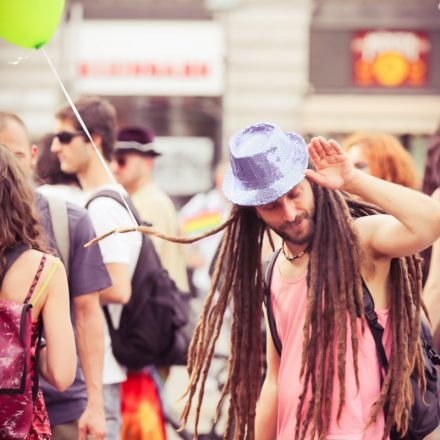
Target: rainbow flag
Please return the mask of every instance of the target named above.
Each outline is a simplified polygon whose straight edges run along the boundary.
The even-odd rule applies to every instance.
[[[222,211],[204,211],[199,213],[195,216],[185,218],[183,221],[182,228],[184,235],[190,236],[200,234],[218,226],[222,223]]]

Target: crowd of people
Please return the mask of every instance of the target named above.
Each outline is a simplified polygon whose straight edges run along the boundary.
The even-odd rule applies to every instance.
[[[181,292],[192,292],[198,316],[188,354],[188,392],[181,420],[186,423],[196,395],[195,436],[209,369],[220,333],[226,330],[230,339],[228,372],[219,395],[220,405],[230,395],[224,438],[268,440],[272,439],[387,440],[414,433],[414,395],[426,396],[430,378],[425,373],[426,340],[420,334],[421,317],[430,312],[435,344],[440,335],[440,251],[440,132],[435,135],[428,152],[424,177],[419,176],[413,160],[397,138],[389,134],[355,133],[340,143],[317,136],[307,145],[301,135],[283,131],[274,124],[258,123],[238,131],[229,141],[229,159],[216,164],[213,190],[195,196],[178,211],[169,196],[154,182],[154,159],[159,156],[151,129],[137,126],[118,127],[116,111],[109,101],[96,97],[82,97],[74,102],[91,139],[69,105],[54,114],[54,131],[34,141],[23,121],[15,114],[0,111],[0,201],[2,208],[0,281],[0,439],[109,440],[159,440],[166,439],[163,390],[171,365],[147,365],[138,369],[128,368],[114,356],[112,329],[118,327],[125,306],[131,301],[135,274],[143,240],[151,240],[162,265]],[[435,414],[434,421],[423,423],[418,439],[430,434],[440,421],[438,395],[427,407]],[[83,246],[110,231],[129,227],[129,233],[109,235],[94,246]],[[369,325],[372,312],[383,335],[378,343]],[[272,260],[272,271],[266,276],[263,261]],[[125,206],[107,195],[109,191],[126,202]],[[136,218],[140,218],[149,228],[137,228]],[[260,326],[264,314],[266,341]],[[366,297],[371,298],[372,309],[369,313]]]

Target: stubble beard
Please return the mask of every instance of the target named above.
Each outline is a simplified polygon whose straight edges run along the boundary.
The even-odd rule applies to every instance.
[[[306,216],[302,215],[299,219],[297,219],[293,222],[285,223],[279,228],[272,228],[283,240],[292,244],[301,246],[307,244],[311,243],[314,235],[315,227],[314,217],[313,213],[306,213]],[[306,228],[301,235],[293,234],[288,232],[289,225],[296,223],[302,220],[308,223]]]

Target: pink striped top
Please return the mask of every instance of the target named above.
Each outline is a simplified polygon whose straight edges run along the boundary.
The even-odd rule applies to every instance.
[[[276,263],[273,273],[271,285],[271,292],[273,311],[283,348],[280,364],[278,379],[278,405],[277,440],[293,440],[296,423],[296,413],[298,398],[303,388],[303,383],[299,379],[303,338],[303,326],[306,308],[307,294],[306,274],[297,279],[288,279],[281,274]],[[348,324],[345,382],[345,403],[339,423],[335,420],[339,399],[339,389],[337,375],[335,377],[333,390],[332,411],[327,440],[378,440],[383,435],[384,421],[383,415],[377,418],[376,423],[365,430],[371,408],[378,397],[380,392],[380,384],[379,367],[374,340],[367,326],[363,336],[361,330],[359,319],[357,331],[359,344],[358,359],[360,388],[358,393],[356,384],[352,359],[351,336],[350,328]],[[385,330],[383,339],[386,352],[389,357],[391,347],[391,326],[387,325],[389,310],[376,310],[381,324]]]

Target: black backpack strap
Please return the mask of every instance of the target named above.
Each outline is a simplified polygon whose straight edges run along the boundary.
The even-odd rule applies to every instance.
[[[380,369],[380,385],[382,389],[384,378],[384,372],[387,373],[389,365],[382,339],[384,331],[384,329],[378,321],[378,317],[375,308],[374,300],[364,280],[362,278],[364,313],[366,318],[375,343]],[[386,402],[383,409],[386,418],[388,411],[388,402]],[[393,433],[390,438],[395,438]]]
[[[101,197],[105,197],[113,199],[126,209],[128,209],[124,202],[120,193],[115,190],[110,189],[106,189],[97,192],[90,197],[86,203],[85,207],[88,208],[91,202]],[[142,220],[137,210],[134,206],[131,200],[128,196],[124,196],[125,201],[132,212],[135,218],[136,222],[140,225],[151,226],[151,224],[147,222]],[[115,327],[113,323],[108,305],[103,305],[102,309],[103,309],[104,316],[109,330],[110,336],[116,331]],[[142,243],[144,243],[145,239],[144,235],[142,235]],[[132,282],[134,278],[134,274],[132,280]],[[135,271],[136,274],[136,268]]]
[[[431,332],[429,324],[424,316],[421,315],[420,318],[421,330],[420,335],[422,346],[433,365],[440,365],[440,357],[433,345],[433,341]]]
[[[86,209],[89,207],[90,203],[97,199],[101,197],[105,197],[110,198],[116,201],[122,205],[126,210],[127,208],[124,202],[120,193],[115,190],[109,189],[104,189],[93,194],[88,200],[85,205]],[[142,220],[137,210],[134,206],[131,200],[128,196],[125,196],[124,199],[134,216],[136,220],[139,225],[152,226],[152,224]]]
[[[35,403],[38,393],[39,389],[39,383],[40,369],[39,365],[40,355],[41,350],[43,347],[42,343],[43,323],[41,316],[38,325],[38,333],[36,345],[35,356],[35,374],[33,378],[32,389],[32,399]]]
[[[109,308],[107,304],[106,304],[102,306],[103,313],[109,329],[109,333],[111,334],[115,330],[111,317]]]
[[[363,279],[362,280],[363,294],[364,312],[371,332],[375,343],[378,358],[380,367],[380,374],[381,384],[382,386],[384,377],[383,372],[387,373],[389,365],[383,344],[382,337],[383,337],[384,329],[378,321],[378,317],[375,311],[375,307],[374,300],[370,292]]]
[[[273,253],[269,260],[266,261],[263,267],[263,275],[264,303],[266,308],[268,321],[271,334],[274,345],[280,357],[281,356],[282,344],[277,331],[277,328],[273,313],[270,295],[270,287],[272,275],[275,263],[280,252],[281,248]]]

